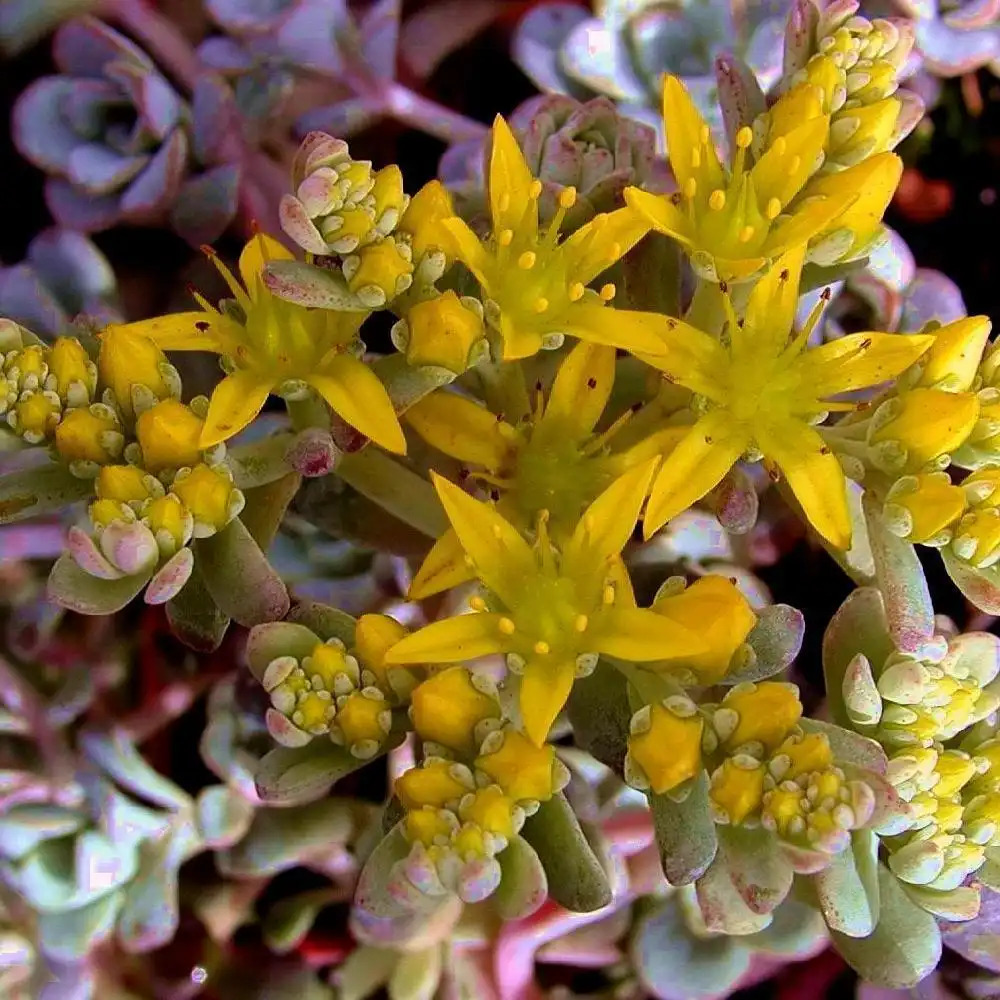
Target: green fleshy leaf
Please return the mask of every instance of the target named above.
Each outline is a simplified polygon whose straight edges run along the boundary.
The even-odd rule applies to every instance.
[[[984,864],[981,866],[975,874],[975,879],[986,887],[1000,893],[1000,861],[993,860],[988,857]]]
[[[993,615],[1000,615],[1000,569],[995,565],[980,570],[957,557],[948,548],[940,549],[945,568],[952,581],[961,592],[972,604],[985,613]]]
[[[586,837],[564,794],[560,793],[542,804],[538,811],[527,819],[522,830],[522,836],[536,851],[546,874],[551,898],[573,912],[591,912],[609,904],[612,899],[612,891],[605,870]]]
[[[300,659],[310,656],[315,648],[322,640],[313,630],[304,625],[289,621],[276,621],[258,625],[251,629],[247,642],[245,655],[251,671],[258,681],[262,681],[268,665],[277,657],[290,656]]]
[[[831,747],[834,758],[838,764],[848,763],[883,776],[886,772],[888,760],[886,753],[879,743],[850,729],[816,719],[802,718],[799,723],[805,732],[817,732],[826,735]]]
[[[878,877],[880,912],[878,925],[869,937],[853,938],[835,931],[831,933],[834,945],[847,962],[866,980],[876,986],[899,989],[910,988],[934,970],[941,956],[942,944],[940,932],[935,918],[913,902],[891,872],[879,864]]]
[[[145,800],[166,809],[180,811],[191,807],[193,801],[181,788],[151,767],[130,739],[117,729],[107,732],[95,730],[84,730],[78,737],[80,748],[87,759],[98,766],[124,789]]]
[[[179,593],[166,604],[166,614],[174,635],[187,646],[199,652],[212,652],[220,646],[230,623],[230,618],[220,610],[207,590],[197,559],[190,577]]]
[[[81,829],[88,820],[85,813],[58,806],[41,803],[27,803],[9,808],[0,818],[0,853],[5,858],[17,861],[24,857],[44,841],[60,838],[74,833]]]
[[[696,894],[704,922],[709,930],[734,935],[743,935],[755,933],[767,927],[771,920],[771,913],[758,913],[749,907],[733,879],[740,862],[738,858],[731,858],[725,846],[720,841],[720,849],[712,863],[696,884]]]
[[[39,948],[49,958],[58,962],[73,963],[85,958],[90,952],[110,937],[124,898],[123,892],[119,890],[105,895],[80,908],[63,912],[38,914],[37,932]]]
[[[356,619],[337,608],[321,603],[309,601],[297,601],[287,616],[287,621],[302,625],[311,630],[324,641],[333,638],[338,639],[348,647],[353,646],[355,639]]]
[[[268,752],[259,762],[255,776],[256,789],[262,801],[274,805],[303,804],[322,798],[337,781],[370,762],[353,757],[347,749],[337,745],[324,738],[319,738],[300,748],[276,747]]]
[[[227,447],[226,462],[233,474],[235,487],[245,491],[271,483],[288,475],[291,471],[285,459],[285,455],[293,437],[292,433],[282,432],[251,443]]]
[[[311,929],[320,910],[336,900],[337,890],[321,889],[312,892],[302,893],[280,900],[269,909],[262,923],[262,934],[269,949],[279,955],[286,954],[296,949]]]
[[[334,979],[338,992],[338,1000],[363,1000],[377,993],[378,989],[386,984],[402,954],[396,949],[380,948],[370,945],[362,945],[353,951],[334,973]]]
[[[834,856],[829,866],[812,877],[818,903],[830,928],[850,937],[859,938],[871,935],[879,920],[878,839],[871,831],[863,830],[853,833],[851,847]]]
[[[750,681],[757,682],[773,676],[786,669],[793,661],[801,648],[805,627],[803,615],[798,609],[784,604],[766,606],[757,612],[758,621],[745,640],[755,652],[755,663],[743,670],[729,673],[718,682],[724,686]]]
[[[680,900],[674,896],[657,903],[637,921],[630,946],[631,958],[637,974],[648,990],[660,1000],[703,1000],[726,995],[750,967],[751,953],[737,938],[725,936],[696,936],[687,925]]]
[[[342,311],[367,311],[367,308],[349,288],[343,274],[300,261],[285,260],[268,262],[264,275],[265,284],[277,297],[306,307]]]
[[[978,886],[960,886],[948,891],[935,890],[924,886],[909,885],[901,880],[900,883],[910,898],[928,912],[946,921],[969,921],[976,917],[980,910],[980,891]]]
[[[74,503],[93,495],[93,481],[74,477],[62,463],[53,463],[0,476],[0,525],[62,510]]]
[[[830,620],[823,638],[822,656],[828,703],[834,721],[842,726],[853,728],[844,703],[843,694],[843,682],[850,662],[859,653],[867,657],[874,671],[878,670],[895,649],[889,633],[882,596],[876,588],[866,587],[853,591]]]
[[[592,675],[574,681],[567,708],[577,745],[618,774],[622,774],[632,713],[627,696],[627,681],[621,673],[602,659]]]
[[[770,914],[787,896],[793,881],[793,870],[781,851],[777,837],[763,827],[721,826],[719,830],[720,850],[724,851],[729,863],[730,877],[741,899],[752,912],[758,914]]]
[[[254,815],[254,805],[236,791],[225,785],[214,785],[203,789],[198,795],[196,802],[198,829],[207,846],[213,848],[228,847],[241,838],[249,827]]]
[[[108,615],[116,613],[126,606],[142,591],[149,579],[149,573],[113,580],[105,580],[92,576],[79,567],[70,555],[64,553],[57,559],[50,572],[47,585],[47,593],[49,600],[72,611],[86,615]]]
[[[694,779],[689,795],[680,803],[665,795],[647,793],[662,867],[668,883],[675,886],[690,884],[703,874],[715,858],[718,847],[717,828],[711,813],[708,791],[709,787],[708,775],[703,771]]]
[[[545,871],[534,849],[521,836],[515,836],[498,857],[502,873],[501,883],[492,897],[500,918],[506,920],[517,920],[531,915],[544,903],[548,889]]]
[[[355,804],[343,799],[326,799],[294,808],[258,810],[244,838],[235,846],[217,854],[220,871],[237,878],[272,875],[298,864],[322,849],[345,844],[354,834],[359,821]]]
[[[240,519],[236,518],[221,531],[211,537],[195,540],[197,558],[207,588],[219,609],[225,614],[246,627],[282,619],[289,609],[288,591],[281,579],[268,563],[263,553]]]
[[[440,945],[415,951],[404,952],[397,962],[388,982],[387,992],[390,1000],[433,1000],[439,986],[443,963],[443,955]]]
[[[301,486],[302,478],[298,473],[292,472],[265,484],[244,491],[246,504],[239,519],[262,551],[267,552],[278,531],[289,505]]]
[[[621,300],[618,308],[624,308],[658,312],[674,316],[680,315],[680,303],[682,260],[682,252],[676,241],[652,232],[636,246],[620,261],[615,278],[617,293],[616,298]]]
[[[790,895],[773,911],[771,924],[763,930],[744,939],[748,946],[765,954],[788,959],[805,958],[824,948],[828,941],[828,933],[825,921],[815,907],[802,902]]]
[[[927,581],[913,544],[900,538],[889,530],[874,500],[867,493],[863,502],[875,564],[877,585],[884,599],[886,619],[893,642],[901,651],[917,654],[934,634],[934,612]]]
[[[430,393],[454,381],[456,377],[454,373],[444,368],[434,366],[414,367],[408,364],[404,355],[398,353],[376,359],[371,366],[385,386],[397,414],[401,414]]]

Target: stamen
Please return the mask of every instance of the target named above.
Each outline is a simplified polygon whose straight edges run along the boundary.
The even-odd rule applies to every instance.
[[[585,291],[585,287],[583,283],[579,282],[575,282],[570,286],[568,295],[570,302],[576,302],[583,298]]]
[[[701,165],[701,154],[699,149],[692,149],[690,159],[692,169],[698,169]]]
[[[513,635],[516,630],[516,626],[513,620],[507,617],[502,617],[497,624],[500,632],[506,635]]]
[[[502,246],[506,247],[512,243],[514,235],[513,230],[509,229],[506,229],[501,231],[498,237],[498,243]]]
[[[750,225],[745,225],[740,231],[738,237],[740,243],[748,243],[752,238],[755,231],[754,227]]]
[[[615,597],[615,592],[614,587],[610,585],[606,585],[603,590],[602,599],[603,604],[610,605],[614,603]]]
[[[683,190],[685,196],[689,199],[693,198],[697,191],[697,182],[695,178],[691,177],[684,183]]]
[[[566,210],[570,209],[575,205],[577,198],[577,192],[575,187],[571,186],[567,186],[560,194],[558,200],[560,207]]]
[[[710,140],[710,128],[706,125],[702,125],[700,129],[699,140],[702,145],[707,145]]]
[[[533,304],[533,310],[539,314],[544,313],[549,307],[549,302],[547,298],[543,297],[539,297]]]
[[[535,179],[529,187],[529,197],[533,199],[538,199],[542,191],[543,186],[541,180]]]
[[[720,211],[725,207],[726,201],[726,196],[724,191],[720,189],[715,189],[709,197],[708,202],[710,209],[716,211]]]
[[[777,197],[773,197],[768,200],[765,211],[765,214],[768,220],[773,221],[780,214],[782,207],[781,201]]]
[[[743,149],[749,148],[753,140],[753,133],[751,127],[744,126],[736,132],[735,141],[738,148]]]
[[[548,643],[542,640],[538,640],[533,647],[533,651],[538,655],[547,655],[550,651],[550,647]]]
[[[589,623],[588,617],[581,613],[576,619],[574,623],[574,627],[577,632],[585,632]]]
[[[618,260],[622,254],[622,248],[619,242],[615,241],[610,244],[608,259],[612,263]]]
[[[788,170],[789,174],[795,174],[800,169],[802,161],[801,156],[797,155],[790,160]]]
[[[787,147],[786,139],[782,136],[780,136],[772,142],[770,149],[773,150],[775,155],[779,157],[783,156]]]
[[[612,283],[607,283],[601,287],[599,294],[601,299],[605,302],[609,302],[616,296],[616,286]]]
[[[470,608],[475,611],[485,611],[487,606],[485,601],[481,596],[475,595],[470,598],[468,603]]]
[[[621,430],[634,414],[634,410],[628,409],[617,418],[602,432],[594,436],[580,448],[581,454],[586,457],[599,452],[610,440],[616,434]]]
[[[519,257],[517,263],[519,268],[525,270],[529,270],[533,268],[537,259],[537,255],[532,251],[524,251]]]
[[[506,193],[501,194],[498,202],[498,206],[501,212],[505,212],[509,210],[511,201],[510,194],[505,192]]]

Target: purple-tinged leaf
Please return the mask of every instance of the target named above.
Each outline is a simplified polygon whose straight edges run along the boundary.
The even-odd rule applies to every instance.
[[[951,27],[961,30],[966,30],[991,27],[1000,16],[1000,0],[964,0],[957,9],[945,11],[942,16],[943,21]]]
[[[221,78],[211,74],[204,74],[198,79],[192,99],[192,151],[197,160],[206,166],[219,162],[222,148],[235,129],[239,128],[239,116],[232,90]]]
[[[0,314],[42,335],[55,335],[64,329],[68,321],[68,316],[57,299],[41,281],[35,271],[25,263],[0,269]]]
[[[163,604],[177,596],[189,579],[193,568],[194,556],[190,548],[184,547],[177,552],[152,577],[144,595],[145,603],[151,605]]]
[[[235,35],[266,33],[273,31],[282,19],[295,7],[297,0],[206,0],[205,7],[212,18],[223,28]]]
[[[942,929],[945,943],[970,961],[984,968],[1000,973],[1000,893],[984,887],[981,891],[978,915],[968,922],[955,925],[947,925]]]
[[[337,32],[343,29],[350,19],[345,0],[300,0],[290,16],[283,21],[276,34],[278,47],[285,56],[294,63],[304,68],[312,68],[335,74],[341,71],[343,64],[342,57],[334,40]]]
[[[976,70],[997,58],[1000,53],[1000,37],[995,30],[962,31],[954,29],[941,20],[916,21],[916,39],[927,69],[939,76],[957,76]]]
[[[233,39],[222,36],[214,36],[203,41],[197,50],[198,58],[204,65],[225,75],[232,75],[248,71],[254,67],[255,61],[250,49]]]
[[[117,191],[132,180],[149,163],[149,155],[133,156],[122,155],[98,143],[84,143],[76,146],[70,154],[67,166],[67,177],[70,182],[90,195],[101,196]]]
[[[138,90],[135,96],[135,102],[141,121],[147,130],[158,140],[163,141],[177,125],[180,120],[183,108],[182,102],[173,87],[158,73],[145,73],[137,78]]]
[[[81,139],[100,139],[110,116],[129,108],[129,100],[119,85],[108,79],[74,78],[71,88],[60,103],[59,110],[64,120]]]
[[[13,108],[12,135],[15,145],[22,156],[41,169],[51,173],[64,173],[68,168],[70,156],[81,140],[64,118],[62,107],[74,85],[73,81],[63,77],[48,76],[38,79],[21,94]]]
[[[290,96],[294,87],[294,76],[289,72],[264,66],[238,76],[234,85],[234,97],[239,113],[251,123],[265,123],[276,115]]]
[[[0,53],[6,56],[16,55],[48,35],[61,21],[84,14],[97,5],[95,0],[48,0],[44,4],[34,0],[5,0],[0,6]]]
[[[84,233],[96,232],[115,226],[121,217],[121,210],[118,197],[114,195],[99,197],[89,196],[73,187],[69,182],[62,179],[49,177],[45,185],[45,198],[46,204],[55,221],[62,226]]]
[[[101,252],[86,236],[71,230],[51,227],[34,238],[28,246],[27,260],[49,290],[54,293],[60,304],[71,317],[82,311],[107,308],[106,304],[114,299],[116,291],[115,276],[110,264]]]
[[[874,249],[870,256],[865,270],[870,273],[879,281],[898,293],[905,293],[916,275],[916,262],[912,252],[901,236],[892,229],[885,228],[886,239]]]
[[[108,615],[119,611],[138,595],[149,578],[142,575],[114,580],[101,580],[89,574],[79,567],[71,556],[64,554],[57,560],[50,573],[47,586],[48,599],[70,610],[86,615]]]
[[[59,70],[67,75],[98,78],[102,76],[108,63],[118,61],[134,64],[149,70],[154,68],[148,55],[133,42],[101,21],[89,16],[76,19],[66,23],[57,31],[53,40],[53,58]]]
[[[314,130],[322,130],[343,138],[349,138],[373,124],[385,116],[385,107],[381,102],[368,97],[349,97],[333,104],[311,109],[303,114],[296,120],[295,127],[297,134],[301,135]]]
[[[576,3],[553,2],[534,6],[519,22],[512,45],[512,58],[519,67],[541,90],[556,93],[566,93],[576,96],[586,96],[585,89],[568,78],[561,68],[559,61],[559,49],[571,32],[590,17],[588,10]]]
[[[86,958],[89,952],[107,941],[113,932],[124,896],[121,889],[107,894],[81,907],[60,912],[45,912],[38,915],[37,933],[39,948],[47,958],[65,962],[77,962]]]
[[[941,553],[945,568],[952,581],[967,599],[979,610],[991,615],[1000,615],[1000,572],[995,565],[982,569],[977,569],[954,555],[947,547]]]
[[[967,312],[960,289],[952,280],[939,271],[921,268],[917,270],[913,280],[907,289],[904,297],[900,329],[908,331],[920,331],[932,320],[944,325],[966,316]]]
[[[389,81],[395,79],[397,51],[399,41],[401,10],[401,0],[378,0],[364,14],[360,23],[360,35],[362,39],[362,53],[366,63],[378,78]]]
[[[399,56],[419,80],[427,79],[447,56],[469,42],[500,17],[504,8],[490,0],[439,0],[416,12],[405,21],[399,41]]]
[[[220,165],[187,180],[180,187],[170,214],[171,228],[194,247],[213,243],[222,236],[233,220],[238,209],[241,176],[242,170],[238,163]]]
[[[184,132],[177,128],[159,149],[148,166],[143,170],[122,195],[120,204],[123,217],[131,222],[141,224],[155,221],[174,201],[180,188],[187,167],[188,141]]]

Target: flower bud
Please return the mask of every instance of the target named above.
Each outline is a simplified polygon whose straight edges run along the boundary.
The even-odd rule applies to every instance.
[[[752,758],[741,755],[735,758],[728,758],[712,773],[709,795],[717,821],[737,825],[759,809],[764,793],[765,767]]]
[[[461,798],[476,787],[471,772],[464,766],[438,758],[425,761],[422,765],[408,770],[398,778],[395,784],[395,791],[404,808],[411,811],[425,805],[440,808],[446,806],[457,806]]]
[[[112,401],[119,409],[125,419],[130,420],[137,416],[136,401],[148,405],[156,400],[164,400],[181,395],[179,377],[161,349],[148,337],[132,331],[128,325],[108,327],[100,336],[100,347],[97,366],[101,382],[113,397]]]
[[[934,331],[934,343],[919,363],[921,370],[919,385],[955,392],[966,392],[973,386],[992,325],[986,316],[971,316],[957,320]]]
[[[368,308],[380,308],[412,285],[413,266],[410,248],[406,244],[387,239],[364,247],[355,255],[344,261],[344,274],[348,281],[348,286]]]
[[[954,531],[954,537],[951,544],[952,551],[961,559],[980,569],[991,566],[1000,559],[1000,509],[993,507],[974,510],[962,517]]]
[[[176,496],[169,494],[149,502],[143,512],[143,520],[154,534],[163,556],[168,557],[186,544],[193,535],[193,517]]]
[[[27,390],[22,392],[16,403],[6,414],[7,424],[29,444],[37,445],[50,438],[59,422],[62,410],[61,402],[56,394],[48,391]]]
[[[140,505],[147,500],[162,496],[164,491],[162,486],[156,478],[137,466],[131,465],[105,465],[99,470],[95,484],[96,493],[99,498],[106,499],[122,504]]]
[[[450,249],[452,244],[450,234],[441,224],[443,220],[455,215],[450,195],[439,181],[433,180],[423,186],[411,200],[398,226],[398,231],[409,236],[414,260],[418,261],[431,251],[443,251],[449,260],[454,256]]]
[[[361,759],[368,759],[375,756],[383,745],[391,727],[391,712],[385,698],[378,689],[369,687],[351,693],[342,699],[338,699],[337,713],[330,732],[334,741],[347,747],[352,755]]]
[[[194,517],[194,537],[207,537],[220,530],[239,514],[244,504],[243,493],[234,487],[231,473],[224,467],[211,467],[201,462],[192,469],[179,471],[170,488]]]
[[[124,446],[124,436],[121,431],[121,426],[115,413],[110,407],[102,404],[93,404],[89,407],[72,409],[66,412],[55,430],[55,447],[61,458],[68,463],[95,466],[107,464],[118,458]],[[94,467],[92,475],[98,472]]]
[[[418,303],[408,311],[404,320],[393,327],[393,339],[399,349],[405,352],[408,364],[415,366],[438,366],[460,375],[475,362],[480,347],[485,348],[485,336],[482,307],[475,299],[461,299],[450,289],[434,298]]]
[[[900,478],[888,492],[884,511],[886,522],[895,534],[912,542],[936,545],[946,544],[951,538],[951,529],[966,510],[966,495],[962,487],[954,486],[945,472],[933,472]]]
[[[761,744],[767,751],[772,751],[783,742],[802,715],[802,708],[797,687],[786,682],[765,681],[758,684],[748,683],[735,685],[725,696],[715,715],[723,718],[713,720],[717,730],[722,726],[719,736],[723,747],[730,750],[749,744]]]
[[[175,399],[164,399],[140,414],[136,424],[136,434],[141,452],[143,467],[152,472],[195,466],[201,462],[202,454],[199,442],[204,423],[188,406]]]
[[[631,723],[626,762],[627,778],[634,784],[638,783],[658,794],[667,793],[702,771],[701,744],[704,720],[695,710],[690,713],[678,714],[665,702],[648,706],[648,711],[642,710],[634,715]]]
[[[62,337],[56,340],[49,352],[48,360],[49,370],[46,380],[46,388],[56,393],[67,407],[83,407],[92,402],[97,382],[97,369],[84,348],[76,338]]]
[[[399,667],[389,667],[386,663],[386,654],[390,648],[402,639],[407,633],[406,628],[394,619],[386,615],[376,614],[364,614],[357,620],[353,651],[360,665],[363,684],[376,686],[387,693],[394,691],[392,677],[406,671]]]
[[[415,730],[422,739],[467,754],[474,753],[482,740],[481,722],[500,717],[499,703],[490,688],[490,682],[472,673],[464,667],[455,665],[430,677],[415,688],[412,693],[411,716]]]
[[[545,802],[562,787],[569,775],[556,757],[554,748],[548,744],[538,747],[517,730],[507,726],[500,730],[490,733],[483,742],[480,755],[475,762],[476,769],[490,778],[515,802]]]

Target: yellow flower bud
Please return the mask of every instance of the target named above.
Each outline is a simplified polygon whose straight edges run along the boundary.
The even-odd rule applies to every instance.
[[[419,842],[429,847],[435,843],[440,837],[450,838],[454,825],[447,816],[436,809],[429,806],[423,806],[412,810],[405,816],[403,831],[407,840],[411,842]]]
[[[450,235],[441,224],[442,220],[455,215],[450,195],[439,181],[433,180],[426,184],[413,196],[398,226],[399,231],[410,235],[414,258],[418,260],[431,250],[442,250],[450,260],[454,255],[450,249],[452,244]]]
[[[50,436],[58,424],[62,406],[54,394],[37,391],[31,391],[23,394],[8,415],[8,421],[18,434],[31,444],[38,444]]]
[[[719,768],[713,773],[709,793],[711,801],[718,811],[732,824],[739,824],[760,807],[764,789],[765,768],[763,764],[751,766],[752,758],[745,758],[741,761],[749,766],[744,767],[735,762],[733,758],[727,758]]]
[[[969,505],[975,507],[1000,507],[1000,468],[990,467],[979,470],[966,477],[961,486]]]
[[[906,477],[898,481],[889,493],[885,509],[886,518],[892,530],[900,536],[914,543],[922,543],[934,540],[947,541],[950,537],[948,530],[962,515],[966,508],[966,495],[962,488],[952,484],[948,475],[942,471]]]
[[[695,629],[708,648],[705,653],[685,657],[677,664],[693,671],[700,683],[711,684],[725,676],[735,651],[742,645],[757,622],[757,617],[746,599],[731,581],[719,575],[709,575],[700,578],[680,592],[657,601],[651,610],[681,625]],[[650,669],[670,669],[670,661],[664,661],[662,665],[654,664]]]
[[[517,730],[508,728],[488,737],[483,748],[484,753],[474,761],[476,768],[487,775],[514,801],[547,801],[554,792],[556,761],[554,748],[548,744],[538,747]],[[496,745],[496,749],[486,752],[491,745]]]
[[[97,496],[121,503],[138,504],[152,497],[149,487],[149,473],[135,465],[106,465],[100,469],[95,483]]]
[[[163,550],[171,552],[186,544],[192,534],[192,517],[177,497],[169,494],[152,501],[144,510],[143,517]]]
[[[459,814],[462,821],[474,823],[485,831],[502,836],[508,839],[514,834],[513,810],[514,804],[495,784],[478,790],[472,799],[463,801],[460,807]]]
[[[86,462],[105,464],[112,461],[120,454],[124,441],[117,418],[109,407],[96,404],[88,408],[78,408],[67,411],[55,429],[55,444],[60,457],[67,462]]]
[[[112,499],[98,499],[89,506],[88,512],[92,525],[96,528],[102,528],[111,523],[122,520],[127,514],[120,502]]]
[[[391,717],[388,706],[384,699],[375,697],[370,690],[353,692],[338,706],[336,723],[345,745],[350,747],[356,744],[374,743],[377,747],[383,743],[387,734]]]
[[[653,792],[660,794],[667,792],[693,777],[702,769],[701,754],[701,742],[704,720],[697,713],[683,717],[661,704],[651,704],[649,708],[649,727],[643,731],[633,731],[628,738],[628,753],[632,762],[640,767]]]
[[[919,385],[957,392],[968,391],[973,385],[991,329],[991,322],[986,316],[971,316],[957,320],[933,332],[936,340],[920,362],[922,369]]]
[[[347,659],[347,655],[343,647],[335,643],[318,643],[313,649],[308,658],[308,662],[302,661],[302,669],[309,678],[319,677],[324,690],[335,691],[335,679],[342,674],[346,676],[353,686],[357,686],[359,680],[357,673]]]
[[[413,265],[409,249],[391,239],[386,239],[361,248],[357,253],[357,266],[350,275],[348,282],[349,289],[365,299],[365,303],[377,307],[404,291],[412,282]]]
[[[111,390],[119,408],[127,419],[134,416],[132,390],[134,386],[144,386],[155,399],[164,400],[177,394],[177,385],[170,364],[162,350],[150,338],[131,331],[128,326],[108,326],[101,335],[98,359],[98,371],[102,384]]]
[[[371,193],[374,203],[375,220],[383,235],[387,235],[398,223],[407,201],[404,191],[402,172],[397,165],[391,164],[375,172],[374,183]],[[387,212],[395,213],[386,217]]]
[[[141,413],[136,423],[136,434],[142,455],[142,465],[151,472],[194,466],[201,461],[202,451],[198,445],[204,423],[189,407],[175,399],[165,399]]]
[[[899,443],[905,451],[905,459],[900,463],[894,463],[899,471],[917,472],[934,460],[955,450],[968,438],[979,416],[979,400],[974,393],[967,392],[957,393],[919,387],[902,393],[898,398],[884,405],[892,407],[890,418],[869,433],[869,445],[876,445],[887,442]]]
[[[781,743],[774,756],[786,756],[789,760],[788,769],[782,775],[783,779],[793,780],[801,775],[829,768],[833,763],[833,754],[827,737],[819,732],[800,735],[792,735]]]
[[[954,532],[952,547],[955,554],[978,568],[984,568],[993,564],[1000,558],[1000,509],[992,507],[971,511],[960,520]]]
[[[171,488],[191,513],[201,530],[197,532],[200,536],[213,533],[228,524],[242,505],[242,495],[234,487],[232,478],[219,469],[200,463],[186,474],[178,475],[173,482]]]
[[[405,627],[389,616],[377,614],[364,614],[357,621],[353,651],[361,667],[372,672],[379,687],[387,690],[392,690],[388,676],[388,668],[385,660],[387,651],[407,634]]]
[[[97,370],[86,351],[76,338],[62,337],[57,339],[50,350],[48,359],[49,371],[48,387],[57,393],[67,406],[84,406],[91,402],[96,388]]]
[[[49,349],[40,345],[32,344],[7,356],[3,366],[4,372],[9,380],[12,380],[19,389],[23,388],[34,389],[40,387],[48,373]]]
[[[802,715],[802,708],[797,687],[789,683],[770,681],[757,684],[740,684],[729,690],[721,704],[721,709],[736,713],[738,720],[730,735],[721,742],[726,749],[732,749],[748,743],[761,743],[766,750],[772,751],[783,742]]]
[[[328,219],[321,221],[319,228],[324,237],[332,243],[345,246],[350,245],[355,247],[362,242],[368,242],[374,236],[371,213],[361,206],[353,209],[342,209]]]
[[[976,767],[971,757],[962,751],[952,750],[946,750],[941,752],[934,769],[939,779],[932,789],[935,796],[942,798],[950,798],[961,790],[976,775]]]
[[[499,705],[495,698],[476,687],[471,673],[465,667],[455,666],[437,673],[416,687],[412,694],[412,718],[415,729],[422,739],[440,744],[451,749],[471,754],[477,749],[476,726],[485,719],[500,717]]]
[[[415,366],[432,365],[445,368],[459,375],[468,368],[473,348],[484,339],[484,325],[482,317],[473,309],[464,305],[452,289],[434,298],[421,302],[411,308],[406,315],[408,338],[406,346],[406,356],[408,363]]]
[[[438,759],[410,769],[398,778],[395,784],[395,792],[405,809],[411,810],[427,805],[439,808],[451,802],[457,803],[464,795],[474,787],[471,774],[466,783],[454,775],[461,772],[461,767],[450,762]]]

